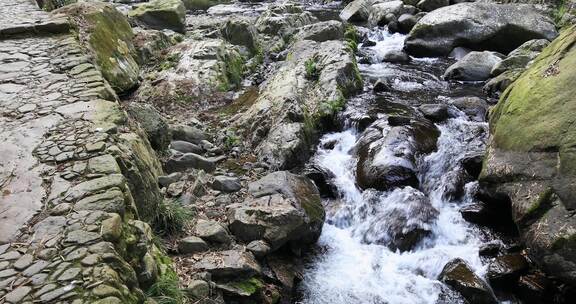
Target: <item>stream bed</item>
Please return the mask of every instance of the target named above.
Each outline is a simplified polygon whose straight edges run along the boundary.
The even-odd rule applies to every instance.
[[[382,303],[464,303],[460,296],[452,291],[438,279],[445,264],[456,258],[462,258],[478,276],[485,277],[488,265],[479,257],[479,249],[484,243],[498,241],[492,232],[465,221],[459,209],[474,203],[477,182],[472,179],[457,179],[465,173],[461,160],[469,154],[484,152],[488,133],[488,124],[482,118],[448,105],[448,118],[435,124],[439,132],[436,148],[429,153],[408,153],[417,145],[412,137],[402,141],[388,139],[380,142],[391,146],[380,149],[372,164],[395,162],[416,172],[417,184],[394,187],[385,190],[363,189],[358,185],[359,147],[367,136],[366,127],[376,125],[386,137],[393,129],[395,115],[399,112],[419,113],[417,109],[422,104],[450,104],[450,100],[464,96],[483,96],[477,85],[445,82],[440,76],[449,63],[446,59],[412,59],[410,63],[381,63],[387,53],[402,50],[405,35],[388,33],[385,28],[370,31],[368,37],[377,44],[370,47],[360,46],[360,52],[370,57],[359,65],[367,87],[377,79],[384,79],[387,89],[378,94],[366,89],[364,94],[350,100],[342,116],[343,127],[340,132],[327,134],[322,138],[317,151],[310,163],[327,171],[332,178],[330,182],[337,190],[336,198],[325,199],[327,217],[319,243],[322,253],[314,256],[308,265],[301,286],[302,298],[299,303],[313,304]],[[408,249],[394,240],[400,235],[407,238],[415,238]],[[371,148],[378,143],[373,141]]]

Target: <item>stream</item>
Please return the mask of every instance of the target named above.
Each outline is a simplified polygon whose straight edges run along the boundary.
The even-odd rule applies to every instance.
[[[402,49],[405,35],[391,34],[384,29],[369,31],[369,38],[378,43],[371,47],[360,47],[361,52],[370,52],[374,63],[358,64],[366,82],[381,78],[389,79],[389,89],[377,96],[371,90],[349,101],[343,115],[343,131],[324,135],[311,162],[331,172],[334,177],[332,181],[338,192],[337,199],[325,199],[327,217],[319,243],[322,253],[315,256],[308,265],[301,286],[302,298],[299,303],[313,304],[384,303],[465,303],[462,299],[437,279],[445,264],[455,258],[461,258],[481,277],[485,276],[487,266],[478,255],[480,246],[495,239],[492,233],[464,220],[459,209],[473,203],[477,182],[472,181],[465,183],[463,195],[455,199],[447,193],[453,189],[454,178],[464,170],[460,161],[467,153],[484,151],[488,133],[488,124],[484,121],[476,121],[455,107],[449,107],[449,119],[435,125],[440,131],[435,152],[415,156],[415,169],[419,184],[418,189],[409,186],[399,187],[386,191],[363,190],[357,186],[356,167],[358,160],[353,150],[363,132],[357,118],[376,111],[379,118],[388,115],[381,111],[392,104],[399,104],[414,110],[421,104],[444,103],[451,98],[462,96],[483,96],[476,84],[450,83],[443,81],[440,76],[449,63],[446,59],[413,59],[409,64],[382,63],[381,59],[388,52]],[[430,231],[412,249],[403,252],[390,249],[390,230],[399,225]],[[425,198],[437,212],[433,220],[422,216],[421,205],[414,203]],[[396,156],[383,154],[378,156],[383,162]]]

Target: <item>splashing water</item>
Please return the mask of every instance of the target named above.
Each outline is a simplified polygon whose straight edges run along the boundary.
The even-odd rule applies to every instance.
[[[458,210],[464,205],[470,203],[477,182],[466,184],[464,198],[450,201],[444,196],[450,182],[449,175],[462,169],[459,160],[469,151],[484,151],[488,124],[470,121],[463,113],[453,109],[452,118],[437,126],[441,132],[436,152],[420,157],[417,162],[421,191],[410,187],[399,188],[386,192],[371,190],[362,191],[356,185],[355,171],[357,160],[351,150],[356,143],[358,135],[354,128],[324,136],[321,143],[336,142],[333,149],[319,149],[312,161],[331,171],[335,177],[333,182],[340,192],[341,198],[338,202],[326,202],[329,215],[318,244],[327,251],[315,258],[306,271],[302,285],[303,297],[301,304],[342,304],[357,303],[380,304],[439,303],[446,288],[437,278],[446,263],[455,258],[463,258],[480,277],[487,271],[478,255],[478,249],[483,242],[477,229],[465,221]],[[404,252],[393,251],[380,243],[386,243],[391,216],[418,214],[410,203],[416,197],[426,197],[438,212],[436,218],[431,222],[422,221],[417,215],[409,219],[407,225],[420,225],[431,232],[413,250]],[[404,36],[379,33],[380,40],[374,48],[377,54],[401,48]],[[375,73],[379,64],[360,67],[364,73]],[[453,304],[459,300],[450,300]]]

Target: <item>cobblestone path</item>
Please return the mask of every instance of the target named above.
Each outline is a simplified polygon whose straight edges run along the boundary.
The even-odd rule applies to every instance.
[[[65,19],[43,12],[30,0],[0,0],[0,303],[134,303],[144,301],[141,283],[152,279],[157,267],[146,266],[145,259],[151,260],[150,230],[147,224],[136,220],[137,213],[131,193],[118,161],[124,151],[118,143],[118,136],[131,137],[135,143],[139,138],[132,133],[120,134],[119,126],[125,119],[113,92],[72,34]],[[130,233],[136,235],[134,244],[118,244],[119,236],[126,232],[130,220]],[[141,249],[127,264],[125,252],[137,247]]]

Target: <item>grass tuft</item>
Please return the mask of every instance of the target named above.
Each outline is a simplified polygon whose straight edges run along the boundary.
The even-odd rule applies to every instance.
[[[186,226],[193,216],[193,212],[173,200],[164,200],[158,207],[152,223],[156,233],[165,236],[175,235],[183,231]]]

